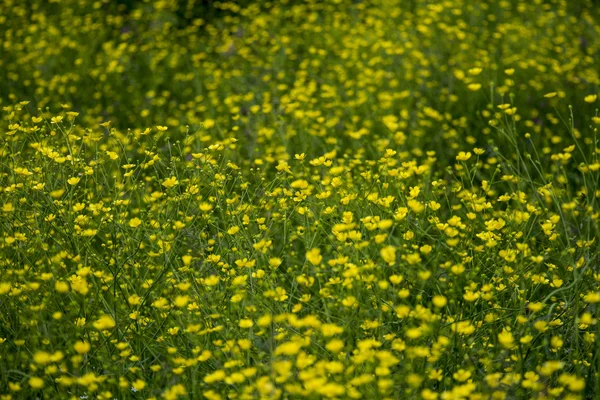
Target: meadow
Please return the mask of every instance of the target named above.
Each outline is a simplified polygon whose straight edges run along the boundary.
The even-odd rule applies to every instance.
[[[0,0],[0,399],[211,399],[600,399],[600,153],[600,9],[594,0],[316,0],[239,2],[96,0],[30,1]]]

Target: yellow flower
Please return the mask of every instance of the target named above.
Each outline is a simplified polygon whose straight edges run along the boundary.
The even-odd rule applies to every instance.
[[[221,370],[217,370],[212,373],[205,376],[203,380],[206,383],[210,384],[216,382],[223,381],[221,380],[225,379],[226,375],[225,371]]]
[[[551,346],[556,349],[560,349],[563,346],[564,342],[561,338],[557,336],[553,336],[551,339]]]
[[[456,157],[456,160],[461,161],[466,161],[470,159],[472,154],[470,153],[472,152],[465,152],[461,151]]]
[[[342,333],[344,332],[344,328],[336,325],[334,324],[323,324],[321,327],[321,331],[324,336],[327,337],[333,336],[333,335]]]
[[[592,103],[596,101],[597,100],[597,96],[596,94],[593,94],[585,96],[584,101],[587,103]]]
[[[101,316],[98,320],[93,323],[94,328],[101,330],[113,329],[116,325],[115,322],[111,316],[105,314]]]
[[[76,185],[80,180],[80,178],[78,177],[72,177],[67,180],[68,184],[72,185]]]
[[[430,254],[433,249],[432,246],[428,245],[424,245],[419,248],[420,252],[426,255]]]
[[[293,172],[291,172],[289,164],[285,161],[280,160],[278,163],[278,165],[276,167],[277,170],[281,172],[286,172],[291,174]]]
[[[464,299],[468,302],[472,302],[478,299],[480,296],[478,292],[473,292],[469,290],[467,290],[463,296]]]
[[[313,248],[306,253],[306,258],[311,264],[316,266],[320,264],[322,260],[323,257],[320,253],[320,249],[318,248]]]
[[[539,320],[534,323],[534,328],[540,332],[544,332],[547,331],[548,327],[548,323],[542,320]]]
[[[514,346],[514,340],[513,336],[511,332],[506,330],[503,330],[502,332],[498,334],[498,340],[502,346],[503,346],[508,349],[512,349]]]
[[[66,282],[62,281],[58,281],[56,282],[55,283],[55,290],[60,293],[67,293],[70,289],[69,284]]]
[[[464,382],[465,381],[471,377],[471,372],[463,369],[461,369],[459,370],[453,374],[454,379],[460,382]]]
[[[142,221],[142,220],[136,217],[129,221],[129,226],[133,228],[136,228],[141,225]]]
[[[409,265],[414,265],[420,263],[422,260],[419,254],[417,253],[412,253],[405,256],[405,259]]]
[[[540,302],[532,302],[527,305],[527,306],[530,311],[535,312],[539,311],[544,308],[544,304]]]
[[[432,301],[435,307],[441,308],[445,306],[447,303],[447,298],[441,295],[435,295],[434,297],[433,295]]]
[[[411,187],[409,191],[409,196],[410,198],[414,198],[418,196],[420,192],[420,187],[416,186],[417,187]]]
[[[266,327],[272,324],[272,319],[271,315],[267,314],[265,314],[258,319],[257,324],[261,327]]]
[[[191,265],[192,259],[193,259],[191,255],[186,255],[182,256],[182,261],[185,267]]]
[[[169,128],[166,126],[156,126],[157,130],[161,131],[165,131]]]
[[[201,202],[203,203],[200,203],[199,207],[201,211],[206,212],[210,211],[214,208],[212,204],[205,202]]]
[[[342,300],[342,304],[346,307],[350,307],[354,306],[357,302],[357,299],[353,296],[348,296]]]
[[[281,344],[275,350],[274,354],[277,355],[285,355],[290,356],[294,355],[298,353],[302,346],[302,343],[298,341],[292,341]]]
[[[109,151],[106,151],[107,156],[108,155],[111,160],[115,160],[119,158],[119,155],[117,153]]]
[[[396,259],[396,248],[393,246],[385,246],[387,247],[383,247],[380,251],[380,254],[383,259],[388,265],[392,265],[395,263]]]
[[[75,350],[78,354],[85,354],[89,352],[91,348],[91,346],[89,342],[85,341],[77,341],[73,346]]]
[[[52,361],[51,360],[51,355],[48,353],[44,351],[39,351],[34,354],[33,358],[35,363],[38,364],[42,365],[47,364]]]
[[[469,75],[475,76],[479,75],[482,71],[482,68],[476,67],[477,68],[472,68],[468,70]]]
[[[272,269],[276,269],[277,268],[281,265],[282,261],[281,258],[275,257],[269,259],[269,265]]]
[[[179,182],[176,177],[173,176],[164,180],[162,183],[163,186],[167,188],[172,188],[178,184]]]
[[[176,296],[174,302],[175,306],[180,307],[184,307],[188,304],[190,300],[190,296],[186,295],[182,296]]]
[[[411,199],[406,203],[413,212],[418,214],[424,211],[425,207],[421,202],[415,199]]]
[[[477,91],[481,89],[482,85],[479,83],[472,83],[467,86],[470,91]]]
[[[337,353],[343,349],[345,345],[343,341],[339,339],[334,339],[330,341],[329,341],[325,347],[328,350],[333,353]]]
[[[42,378],[36,377],[31,377],[28,382],[31,388],[36,389],[40,389],[44,387],[44,381]]]
[[[138,379],[131,383],[133,388],[137,391],[139,391],[143,390],[146,386],[146,382],[140,379]]]
[[[600,303],[600,292],[588,292],[584,297],[584,301],[588,303]]]
[[[241,319],[238,324],[240,328],[246,328],[244,329],[250,328],[254,325],[253,321],[249,319]]]

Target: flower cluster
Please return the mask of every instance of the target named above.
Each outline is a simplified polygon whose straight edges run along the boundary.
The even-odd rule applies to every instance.
[[[0,398],[197,399],[370,398],[475,399],[548,398],[581,399],[600,395],[600,323],[600,156],[598,103],[600,15],[590,1],[346,1],[260,2],[244,6],[231,2],[214,2],[218,13],[204,19],[202,1],[147,1],[130,7],[114,2],[70,0],[29,4],[5,0],[0,21],[3,56],[0,62],[0,298]]]

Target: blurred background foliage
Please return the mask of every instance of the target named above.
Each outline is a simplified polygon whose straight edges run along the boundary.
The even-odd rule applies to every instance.
[[[235,133],[245,147],[249,158],[274,151],[261,147],[261,142],[279,141],[283,153],[319,154],[331,147],[356,149],[387,141],[399,148],[435,149],[444,158],[448,148],[456,149],[463,143],[486,146],[493,127],[488,126],[494,104],[519,102],[517,119],[525,124],[523,130],[535,130],[534,142],[544,143],[565,127],[544,94],[557,91],[559,99],[572,106],[575,116],[589,114],[591,106],[584,103],[582,93],[596,93],[599,85],[598,12],[595,1],[538,0],[527,2],[514,0],[469,2],[355,0],[317,1],[141,1],[137,0],[101,1],[75,0],[36,2],[1,1],[0,28],[3,55],[0,59],[0,106],[27,100],[30,108],[55,111],[68,108],[78,112],[81,125],[92,126],[110,120],[113,127],[123,131],[167,124],[171,139],[199,129],[207,119],[217,125],[211,134],[221,138]],[[390,137],[389,116],[395,116],[394,137]],[[472,83],[482,85],[478,92],[468,89]],[[468,74],[472,69],[482,69],[479,75]],[[298,126],[309,135],[298,135]],[[444,140],[428,140],[433,135]]]

